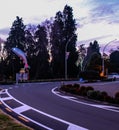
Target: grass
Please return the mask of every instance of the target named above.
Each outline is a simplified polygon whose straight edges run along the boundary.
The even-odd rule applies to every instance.
[[[24,125],[10,116],[5,113],[1,110],[0,111],[0,130],[34,130]]]

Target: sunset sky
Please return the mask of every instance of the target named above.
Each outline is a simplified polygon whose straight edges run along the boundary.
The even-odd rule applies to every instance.
[[[47,19],[50,19],[50,17],[54,17],[57,11],[63,11],[64,7],[66,4],[72,7],[74,16],[75,20],[76,18],[77,28],[78,40],[79,44],[84,42],[87,43],[94,40],[94,39],[98,40],[101,45],[106,44],[111,41],[115,39],[118,39],[114,43],[115,46],[119,46],[119,0],[0,0],[0,37],[4,39],[6,38],[14,20],[16,19],[16,16],[22,17],[23,21],[25,25],[30,24],[39,24]]]

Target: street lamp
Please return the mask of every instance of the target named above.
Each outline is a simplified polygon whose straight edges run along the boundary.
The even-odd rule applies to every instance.
[[[102,73],[104,77],[105,68],[104,61],[104,52],[107,46],[111,43],[117,40],[118,39],[115,39],[111,41],[106,44],[103,49],[103,53],[101,54],[103,54],[102,61]]]
[[[70,41],[75,35],[72,35],[67,42],[65,46],[65,80],[67,80],[67,47]]]

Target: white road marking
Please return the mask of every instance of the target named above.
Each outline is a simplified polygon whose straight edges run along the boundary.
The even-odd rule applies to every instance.
[[[70,99],[78,99],[76,97],[66,96],[62,96],[63,98]]]
[[[26,105],[24,105],[19,107],[18,107],[12,110],[15,112],[19,114],[26,111],[31,109],[32,108]]]
[[[10,92],[9,94],[7,88],[5,91],[9,96],[10,97],[19,103],[23,105],[22,107],[26,106],[27,110],[28,109],[31,109],[39,113],[51,118],[58,121],[68,125],[70,126],[66,129],[69,130],[87,130],[89,129],[76,125],[64,120],[57,117],[51,115],[42,111],[40,111],[34,108],[23,103],[16,99],[11,95],[10,96]],[[40,123],[35,121],[36,120],[31,120],[33,119],[26,117],[28,116],[25,116],[22,114],[21,113],[19,110],[19,108],[13,109],[6,104],[2,99],[1,97],[1,102],[10,109],[21,116],[36,124],[45,128],[48,130],[53,130],[53,129],[46,126]],[[24,110],[25,112],[26,110],[26,109]]]
[[[88,129],[78,126],[74,125],[70,125],[67,130],[86,130]]]
[[[68,99],[68,96],[63,96],[55,92],[55,89],[58,87],[56,87],[52,89],[52,93],[58,96],[66,99],[77,103],[85,105],[99,108],[110,111],[117,112],[119,113],[119,108],[114,106],[102,105],[100,105],[92,104],[80,101],[72,99],[71,97],[70,99],[70,95]]]
[[[48,130],[53,130],[53,129],[42,124],[36,121],[31,119],[31,118],[28,117],[23,115],[24,114],[18,113],[17,114],[32,122]],[[7,88],[5,91],[9,96],[10,97],[15,100],[21,104],[25,106],[26,104],[23,103],[16,99],[8,93],[8,92]],[[3,98],[0,98],[1,102],[7,107],[11,110],[15,112],[16,113],[14,110],[15,109],[13,109],[7,105],[4,101],[4,100],[1,99]],[[33,108],[29,106],[32,110]]]
[[[14,98],[10,97],[4,97],[2,98],[1,96],[2,100],[6,101],[4,100],[10,100]]]

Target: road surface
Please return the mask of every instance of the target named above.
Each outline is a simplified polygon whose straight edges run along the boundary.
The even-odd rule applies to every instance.
[[[66,95],[57,91],[56,92],[56,88],[60,86],[62,82],[47,82],[43,83],[32,83],[20,84],[12,86],[12,85],[7,87],[9,88],[1,92],[1,99],[0,97],[2,109],[4,104],[6,110],[10,112],[8,113],[13,113],[17,114],[16,118],[19,118],[24,121],[28,125],[38,130],[107,130],[118,130],[119,128],[119,109],[118,107],[110,106],[106,104],[102,104],[97,102],[85,101],[87,100],[77,98],[69,95]]]

